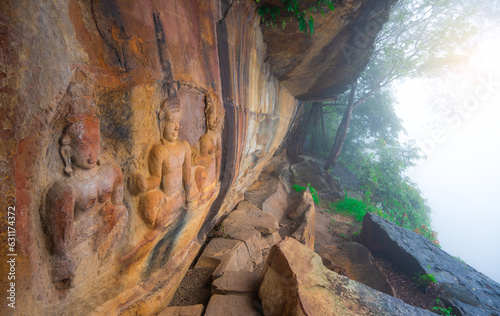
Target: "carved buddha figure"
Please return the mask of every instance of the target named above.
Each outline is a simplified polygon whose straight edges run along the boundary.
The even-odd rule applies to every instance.
[[[216,107],[214,103],[214,97],[210,94],[206,94],[206,105],[205,112],[207,131],[200,139],[198,145],[199,151],[198,156],[194,160],[195,165],[201,166],[201,168],[197,168],[195,172],[195,179],[197,187],[199,191],[206,191],[215,186],[220,172],[221,154],[221,141],[217,118]]]
[[[139,193],[146,192],[140,197],[139,204],[139,212],[146,224],[151,228],[157,229],[164,228],[176,218],[177,212],[189,199],[190,194],[191,164],[191,150],[189,144],[185,141],[178,138],[179,124],[181,116],[178,98],[173,97],[166,100],[162,106],[162,111],[159,116],[161,128],[161,138],[160,143],[154,145],[149,154],[148,160],[148,164],[150,176],[146,178],[140,173],[135,174],[132,186],[132,192]]]
[[[67,125],[62,135],[60,152],[65,164],[64,170],[68,177],[55,183],[49,190],[47,195],[45,211],[42,217],[53,265],[52,279],[57,289],[64,289],[70,287],[74,274],[75,264],[72,258],[71,249],[89,240],[93,251],[97,253],[100,259],[106,257],[110,249],[121,235],[127,220],[127,211],[123,205],[123,180],[121,170],[114,161],[100,163],[100,145],[99,118],[89,114],[72,117],[72,122]]]

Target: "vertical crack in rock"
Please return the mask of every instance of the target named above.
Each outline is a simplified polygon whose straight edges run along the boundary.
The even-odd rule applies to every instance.
[[[220,182],[221,186],[220,193],[212,205],[207,215],[204,225],[198,235],[198,240],[202,241],[207,234],[212,230],[216,223],[212,222],[216,216],[230,188],[235,176],[236,171],[237,145],[238,139],[234,131],[238,131],[237,120],[237,115],[235,106],[231,96],[232,89],[231,78],[231,72],[227,26],[223,18],[220,23],[216,23],[217,44],[221,81],[222,95],[222,99],[225,112],[224,123],[224,127],[222,133],[222,152],[221,167]]]
[[[153,12],[153,19],[158,49],[158,54],[160,62],[161,67],[165,75],[165,79],[168,81],[173,81],[172,71],[171,69],[171,65],[167,56],[167,47],[165,35],[163,26],[161,22],[160,16],[158,12]]]
[[[112,33],[114,28],[118,27],[120,33],[124,33],[123,24],[119,21],[118,16],[112,17],[113,13],[116,12],[116,15],[119,15],[118,10],[115,5],[113,1],[106,1],[103,3],[107,6],[105,7],[98,8],[99,5],[96,0],[93,0],[90,7],[93,19],[98,32],[102,38],[106,43],[114,52],[122,70],[128,70],[124,52],[122,47],[117,42],[118,46],[114,44],[113,35],[108,33]],[[112,23],[108,32],[106,29],[104,23]],[[118,25],[114,23],[118,21]],[[113,22],[108,22],[109,19]]]

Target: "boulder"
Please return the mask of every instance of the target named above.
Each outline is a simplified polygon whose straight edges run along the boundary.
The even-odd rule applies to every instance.
[[[394,290],[388,282],[387,278],[372,261],[371,255],[368,249],[359,243],[353,242],[348,242],[336,245],[330,245],[320,246],[319,255],[323,258],[323,262],[327,259],[333,263],[334,270],[339,268],[345,269],[346,276],[353,280],[360,282],[372,288],[390,295],[395,296]]]
[[[215,294],[244,294],[244,293],[256,295],[260,284],[260,274],[256,272],[228,271],[219,278],[214,281],[212,285],[213,291],[211,291]]]
[[[250,295],[213,295],[208,304],[205,316],[222,316],[220,315],[229,316],[260,316],[261,314],[256,307],[257,303],[255,299]]]
[[[201,303],[197,305],[187,306],[178,306],[168,307],[158,314],[157,316],[199,316],[203,315],[204,307]]]
[[[400,227],[374,214],[367,213],[363,220],[363,225],[360,237],[364,245],[371,251],[382,255],[390,260],[409,275],[413,276],[418,273],[423,274],[432,274],[436,279],[443,293],[443,297],[454,307],[453,312],[457,315],[500,315],[500,285],[468,265],[456,259],[423,237],[409,230]]]
[[[323,170],[324,161],[307,156],[301,155],[302,162],[294,164],[291,167],[294,177],[295,183],[305,187],[309,185],[317,190],[318,194],[323,197],[332,200],[341,199],[344,195],[344,194],[339,181],[334,178]]]
[[[398,299],[370,288],[360,283],[347,278],[329,270],[323,265],[320,257],[311,250],[292,238],[287,238],[272,248],[261,275],[262,281],[259,290],[259,296],[261,300],[265,315],[384,315],[435,315],[429,311],[417,308],[407,304]]]
[[[253,271],[253,266],[247,248],[244,243],[238,240],[219,238],[213,238],[208,244],[199,259],[195,267],[196,268],[210,268],[215,269],[213,273],[213,278],[215,279],[221,276],[228,271]]]

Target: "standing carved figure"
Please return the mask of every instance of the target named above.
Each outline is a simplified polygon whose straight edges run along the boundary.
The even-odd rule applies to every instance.
[[[216,100],[212,94],[206,94],[205,100],[206,104],[205,112],[207,131],[200,139],[196,147],[196,153],[192,163],[197,166],[195,169],[195,180],[197,187],[201,194],[201,200],[203,201],[210,197],[216,189],[218,182],[218,178],[220,174],[221,156],[221,140],[220,131],[217,113]]]
[[[177,216],[178,211],[183,207],[185,202],[189,202],[191,191],[191,148],[187,142],[178,138],[179,125],[181,116],[180,103],[178,97],[171,97],[162,103],[162,110],[159,115],[161,135],[161,139],[159,143],[153,146],[148,156],[149,178],[144,177],[141,173],[137,173],[132,176],[131,191],[136,194],[142,193],[139,202],[139,213],[146,224],[153,229],[161,229],[167,227]]]
[[[71,116],[60,140],[61,145],[60,153],[64,161],[66,178],[56,182],[49,190],[46,198],[45,211],[42,215],[44,230],[48,238],[48,246],[52,259],[52,281],[57,289],[66,289],[70,287],[74,277],[75,265],[71,250],[88,241],[93,251],[98,254],[100,259],[106,257],[110,249],[120,237],[125,227],[128,215],[123,203],[123,177],[120,169],[114,161],[100,163],[100,139],[99,120],[95,115],[86,113]]]

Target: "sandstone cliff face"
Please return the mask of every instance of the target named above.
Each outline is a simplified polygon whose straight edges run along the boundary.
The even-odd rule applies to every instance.
[[[195,1],[35,0],[26,2],[3,1],[0,16],[1,144],[2,214],[5,219],[11,209],[14,219],[2,224],[2,256],[16,253],[15,280],[1,279],[2,290],[15,281],[16,314],[87,314],[91,311],[104,314],[154,314],[167,305],[212,226],[233,208],[279,146],[287,131],[297,105],[295,97],[272,76],[254,2],[249,0],[219,1]],[[0,268],[6,272],[10,266],[3,259]]]

